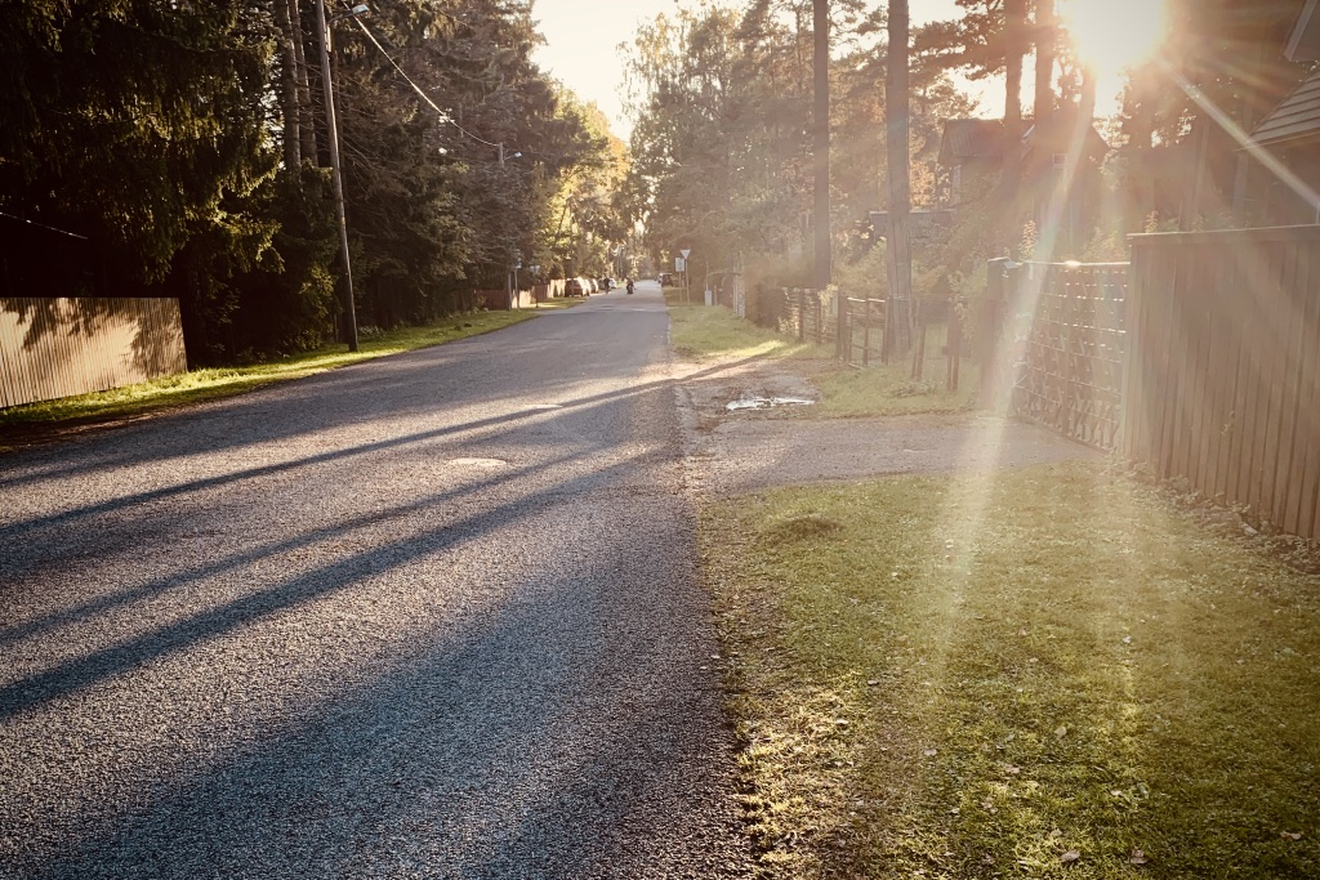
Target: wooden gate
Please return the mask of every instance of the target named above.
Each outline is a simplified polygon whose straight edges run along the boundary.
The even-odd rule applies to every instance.
[[[886,301],[881,299],[841,297],[838,338],[839,357],[847,364],[860,367],[882,363],[885,334]]]

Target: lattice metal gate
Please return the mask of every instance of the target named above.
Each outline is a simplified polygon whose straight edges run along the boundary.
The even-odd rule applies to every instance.
[[[1025,263],[1007,278],[1012,305],[1016,356],[1011,404],[1013,414],[1037,421],[1069,437],[1107,450],[1118,447],[1122,406],[1123,362],[1126,344],[1125,313],[1129,264]]]

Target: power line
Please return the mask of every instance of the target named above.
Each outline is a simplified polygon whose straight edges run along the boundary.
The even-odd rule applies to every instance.
[[[61,229],[2,211],[0,211],[0,217],[4,217],[19,222],[58,234],[85,241],[90,239],[86,236]]]
[[[442,121],[451,124],[462,134],[480,143],[503,150],[503,144],[486,140],[468,131],[455,121],[447,111],[443,110],[412,80],[395,60],[388,53],[377,39],[358,17],[352,20],[417,94],[430,106],[436,111]]]

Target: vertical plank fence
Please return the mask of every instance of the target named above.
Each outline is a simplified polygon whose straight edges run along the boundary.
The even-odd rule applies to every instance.
[[[145,298],[10,298],[0,298],[0,408],[109,389],[187,370],[178,300]]]
[[[811,289],[797,288],[782,288],[779,308],[775,312],[776,329],[781,334],[793,336],[800,341],[822,344],[835,342],[838,319],[832,312],[838,299],[829,294]]]
[[[1193,490],[1227,504],[1248,506],[1277,528],[1313,540],[1320,540],[1320,226],[1131,236],[1133,257],[1129,323],[1131,333],[1122,450],[1126,456],[1149,466],[1158,478],[1184,478]]]

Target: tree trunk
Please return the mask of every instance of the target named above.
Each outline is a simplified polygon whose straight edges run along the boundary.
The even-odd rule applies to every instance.
[[[281,35],[280,55],[281,59],[281,110],[284,127],[283,134],[283,146],[285,167],[295,173],[301,163],[301,127],[297,77],[299,66],[295,47],[301,38],[301,30],[295,31],[287,0],[275,0],[275,16]]]
[[[1022,167],[1022,143],[1023,129],[1021,109],[1021,94],[1023,59],[1025,48],[1023,37],[1026,23],[1026,0],[1004,0],[1006,68],[1005,80],[1006,88],[1003,128],[1003,162],[998,197],[1001,214],[1000,239],[1005,250],[1010,250],[1021,238],[1021,214],[1018,204]]]
[[[1055,23],[1054,0],[1036,0],[1035,69],[1034,118],[1037,125],[1049,119],[1054,109],[1053,72],[1055,56]]]
[[[317,155],[316,128],[305,48],[306,44],[306,33],[298,0],[274,0],[277,4],[281,2],[287,3],[294,36],[293,47],[295,62],[297,99],[300,115],[301,154],[315,163]]]
[[[909,127],[909,19],[908,0],[888,0],[888,50],[886,80],[888,210],[889,226],[886,244],[886,264],[889,288],[886,327],[886,336],[892,346],[888,354],[907,351],[912,341],[915,312],[912,306],[911,271],[909,230],[910,190]]]
[[[823,289],[831,283],[830,187],[829,52],[829,0],[813,0],[814,20],[814,182],[815,284],[818,289]]]

